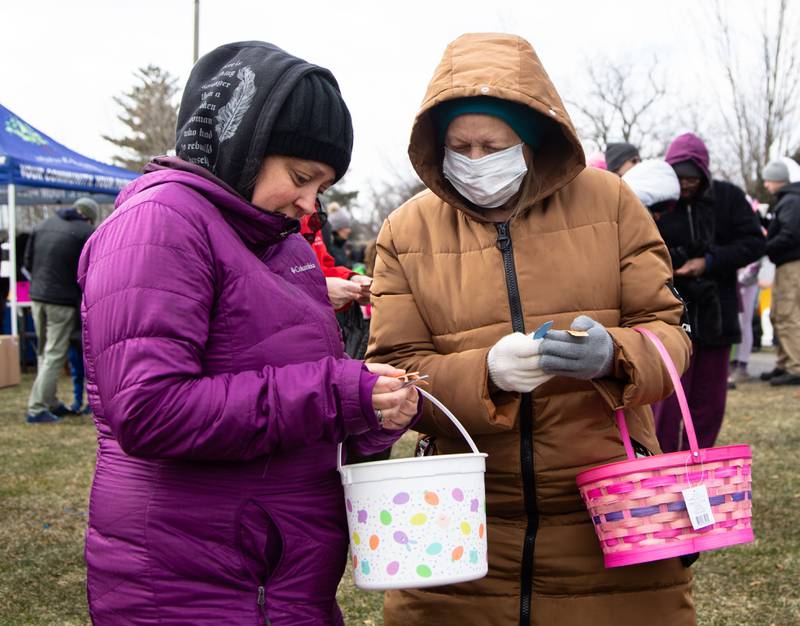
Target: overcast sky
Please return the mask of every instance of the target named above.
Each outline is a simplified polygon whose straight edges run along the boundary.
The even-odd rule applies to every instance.
[[[408,167],[406,153],[409,129],[431,75],[448,42],[464,32],[499,31],[520,34],[533,44],[564,100],[581,91],[585,63],[601,55],[620,60],[655,56],[678,85],[698,80],[708,65],[707,28],[694,0],[646,1],[553,1],[463,0],[452,2],[429,0],[372,1],[292,0],[287,1],[201,0],[200,55],[227,41],[258,39],[273,42],[294,54],[331,69],[339,81],[355,123],[355,150],[347,186],[356,187],[369,180],[384,179],[390,167]],[[153,63],[175,75],[183,85],[192,65],[194,0],[1,0],[0,5],[0,103],[54,139],[92,158],[109,162],[116,148],[102,139],[101,134],[119,135],[125,128],[116,120],[118,109],[111,98],[131,88],[135,69]],[[728,0],[724,5],[744,29],[752,22],[754,0]]]

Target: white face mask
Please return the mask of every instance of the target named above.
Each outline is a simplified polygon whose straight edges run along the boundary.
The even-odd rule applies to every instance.
[[[476,205],[483,208],[495,208],[504,204],[517,193],[528,170],[523,153],[523,144],[521,143],[504,150],[473,160],[446,147],[443,163],[443,174],[461,195]]]

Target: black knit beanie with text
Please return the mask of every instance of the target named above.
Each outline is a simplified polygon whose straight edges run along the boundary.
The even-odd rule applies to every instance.
[[[352,121],[335,79],[329,71],[298,58],[269,43],[252,41],[224,45],[205,55],[195,64],[185,87],[178,115],[176,153],[179,158],[203,167],[232,187],[245,198],[249,200],[264,158],[271,153],[323,162],[332,167],[338,181],[349,167],[353,141]]]

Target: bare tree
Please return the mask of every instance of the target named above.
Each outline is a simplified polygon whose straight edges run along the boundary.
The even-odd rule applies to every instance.
[[[567,100],[568,105],[577,111],[576,122],[581,138],[595,145],[597,149],[604,150],[609,142],[624,140],[646,150],[653,150],[656,145],[660,148],[664,141],[665,122],[667,111],[664,100],[668,91],[664,80],[658,72],[658,65],[655,59],[647,65],[636,65],[630,62],[613,62],[605,58],[599,58],[588,64],[586,82],[589,91],[579,99]]]
[[[390,213],[416,194],[425,189],[425,185],[414,175],[395,171],[390,178],[375,182],[370,185],[366,193],[368,205],[365,209],[366,218],[364,222],[365,230],[375,236]]]
[[[800,68],[800,51],[798,47],[797,18],[790,9],[788,0],[779,0],[776,11],[769,11],[776,3],[763,2],[755,39],[734,31],[722,2],[717,1],[714,8],[719,58],[725,75],[726,97],[717,99],[724,124],[727,150],[735,159],[734,167],[741,182],[750,195],[763,199],[764,193],[761,171],[770,159],[796,151],[800,153],[800,119],[797,99],[800,95],[797,75]],[[743,57],[757,59],[756,65],[741,62]]]
[[[116,163],[129,169],[140,170],[153,156],[163,154],[174,148],[178,105],[176,101],[177,87],[177,79],[153,64],[140,69],[134,74],[139,83],[121,97],[113,97],[114,101],[123,109],[118,119],[129,128],[129,134],[123,137],[115,138],[103,135],[104,139],[124,149],[124,153],[113,158]]]

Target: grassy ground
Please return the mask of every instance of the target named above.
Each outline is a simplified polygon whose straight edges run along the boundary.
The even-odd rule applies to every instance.
[[[26,376],[20,387],[0,389],[0,625],[87,625],[82,548],[87,495],[94,461],[94,431],[90,418],[69,418],[56,425],[28,426],[22,419],[32,377]],[[754,494],[756,543],[706,554],[693,567],[696,576],[695,597],[701,626],[800,626],[800,535],[796,521],[800,518],[800,482],[796,455],[800,449],[800,392],[795,388],[777,389],[753,382],[730,393],[728,412],[720,443],[750,442],[754,450]],[[376,626],[382,624],[380,594],[355,590],[348,572],[340,586],[339,598],[349,625]],[[67,379],[63,381],[62,397],[69,397]],[[401,453],[408,453],[410,442],[404,442]]]

